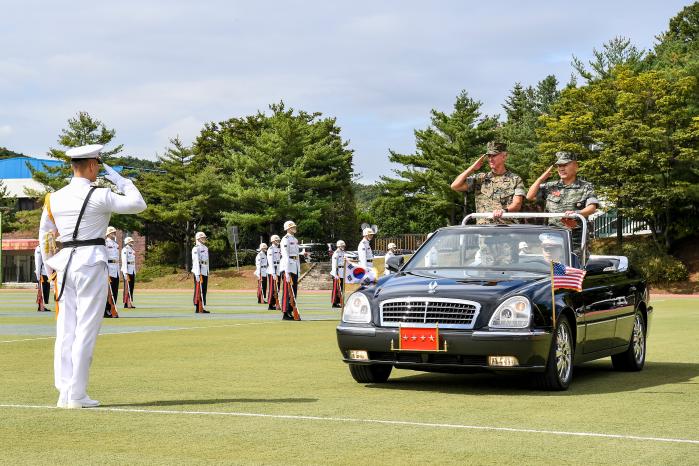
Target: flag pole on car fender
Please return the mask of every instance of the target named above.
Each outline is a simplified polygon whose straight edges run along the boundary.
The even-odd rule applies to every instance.
[[[553,332],[555,332],[556,322],[555,298],[554,281],[554,268],[553,261],[551,261],[550,264],[551,291],[552,305],[552,322]]]

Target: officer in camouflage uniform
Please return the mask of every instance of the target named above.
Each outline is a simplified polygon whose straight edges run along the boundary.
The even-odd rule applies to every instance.
[[[451,185],[452,190],[459,192],[475,192],[476,213],[493,213],[494,221],[498,223],[517,223],[515,219],[503,219],[502,214],[508,212],[516,212],[520,211],[525,194],[524,186],[521,177],[508,170],[505,165],[507,154],[506,144],[493,141],[487,144],[487,152],[456,178]],[[487,173],[481,173],[473,174],[481,168],[487,156],[491,171]],[[478,219],[478,224],[491,223],[490,219]]]
[[[576,154],[568,152],[557,152],[555,165],[550,167],[536,180],[527,193],[527,201],[545,201],[545,211],[551,213],[581,214],[585,218],[595,212],[599,204],[592,184],[577,177],[578,166]],[[582,235],[582,227],[576,219],[550,219],[548,224],[563,226],[571,229],[574,252],[580,256],[580,250]],[[545,182],[550,176],[555,166],[561,179],[557,181]]]

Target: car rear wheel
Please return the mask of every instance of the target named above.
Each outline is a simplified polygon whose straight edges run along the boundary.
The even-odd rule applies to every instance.
[[[349,369],[352,376],[357,383],[383,383],[387,381],[392,370],[392,366],[390,365],[379,364],[369,365],[349,364]]]
[[[625,352],[612,355],[612,364],[615,369],[621,371],[639,371],[643,369],[646,355],[646,333],[645,320],[640,312],[636,311],[634,323],[629,346]]]
[[[565,316],[561,315],[557,325],[552,340],[546,367],[544,373],[538,376],[539,385],[546,390],[566,390],[569,386],[572,380],[573,370],[573,357],[574,349],[571,328],[568,320]]]

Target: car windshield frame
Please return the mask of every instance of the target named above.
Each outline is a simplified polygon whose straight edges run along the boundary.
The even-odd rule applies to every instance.
[[[555,228],[534,226],[530,228],[488,225],[465,226],[440,229],[431,236],[401,268],[401,272],[412,272],[436,276],[446,276],[457,279],[462,278],[475,278],[487,276],[494,278],[513,275],[540,275],[550,272],[550,262],[544,258],[542,247],[544,239],[558,243],[562,242],[561,252],[555,260],[567,266],[571,266],[570,234],[567,230]],[[523,242],[527,243],[527,249],[519,249]]]

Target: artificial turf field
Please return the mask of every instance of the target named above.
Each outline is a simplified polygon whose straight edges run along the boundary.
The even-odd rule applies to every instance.
[[[576,368],[572,387],[566,392],[536,392],[525,378],[487,374],[447,375],[395,370],[386,385],[355,384],[341,358],[334,339],[338,313],[329,307],[327,294],[301,294],[299,302],[304,322],[281,322],[278,313],[255,303],[254,293],[213,293],[209,296],[211,315],[194,315],[190,293],[136,291],[137,309],[121,312],[122,319],[105,319],[97,342],[88,393],[103,403],[101,409],[57,410],[52,368],[54,314],[35,312],[34,291],[0,290],[0,463],[9,464],[400,464],[699,464],[699,298],[656,298],[654,318],[650,330],[646,368],[640,373],[615,373],[608,358]]]

